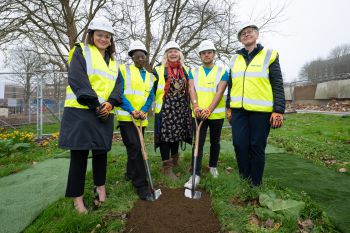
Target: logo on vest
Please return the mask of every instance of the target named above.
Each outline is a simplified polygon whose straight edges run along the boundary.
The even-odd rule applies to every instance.
[[[261,67],[263,65],[257,64],[251,64],[252,67]]]

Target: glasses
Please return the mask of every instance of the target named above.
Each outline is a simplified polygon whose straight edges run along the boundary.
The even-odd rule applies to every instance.
[[[245,36],[251,34],[256,30],[252,29],[248,29],[244,31],[243,31],[240,36],[243,37],[241,36]]]

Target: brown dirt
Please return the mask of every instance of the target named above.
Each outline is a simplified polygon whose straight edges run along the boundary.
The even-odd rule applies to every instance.
[[[213,213],[211,206],[211,202],[209,194],[202,192],[202,197],[198,200],[191,199],[184,197],[184,189],[172,189],[161,187],[162,193],[159,199],[153,202],[137,201],[127,220],[125,233],[153,233],[157,232],[168,233],[191,233],[216,233],[221,232],[219,222]]]

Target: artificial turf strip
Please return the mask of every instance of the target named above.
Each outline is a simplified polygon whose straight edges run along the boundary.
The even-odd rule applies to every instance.
[[[21,232],[51,203],[64,196],[66,185],[69,163],[69,159],[49,159],[35,165],[31,168],[15,174],[0,178],[0,222],[1,224],[0,233],[10,233]],[[90,169],[91,165],[87,167]]]
[[[350,232],[350,179],[349,175],[338,173],[329,169],[329,168],[317,166],[310,161],[293,155],[281,153],[282,154],[267,154],[266,163],[265,177],[273,178],[279,185],[299,191],[305,191],[313,200],[317,202],[326,213],[335,226],[343,232]]]

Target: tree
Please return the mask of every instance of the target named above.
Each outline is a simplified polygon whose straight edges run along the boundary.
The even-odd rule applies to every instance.
[[[72,48],[78,37],[84,37],[86,32],[86,26],[96,14],[99,10],[103,8],[107,1],[105,0],[95,0],[90,2],[90,4],[85,5],[85,1],[75,0],[71,1],[67,0],[3,0],[0,4],[0,39],[2,46],[2,50],[11,45],[15,46],[23,41],[30,41],[33,48],[33,52],[42,54],[46,56],[48,61],[60,67],[61,70],[65,70],[68,68],[67,61],[67,54],[70,48]]]
[[[339,59],[343,57],[345,57],[345,55],[349,55],[350,53],[350,44],[342,44],[344,45],[340,45],[336,47],[331,50],[328,57],[331,59]]]
[[[320,58],[314,60],[310,62],[305,63],[302,67],[299,73],[299,78],[303,80],[305,78],[310,81],[317,82],[329,80],[338,79],[340,75],[345,74],[350,74],[350,44],[343,44],[332,49],[329,54],[328,59],[324,59]]]
[[[23,41],[29,41],[34,52],[41,54],[51,63],[59,67],[60,71],[64,71],[68,69],[67,58],[68,51],[73,47],[75,42],[85,40],[87,26],[95,15],[102,14],[108,16],[114,25],[116,42],[118,50],[118,58],[124,63],[127,58],[125,52],[128,48],[130,41],[137,39],[143,41],[150,52],[149,61],[149,69],[160,61],[162,48],[169,40],[174,40],[179,43],[187,60],[191,64],[198,63],[198,57],[194,52],[201,41],[205,39],[212,39],[216,44],[220,60],[226,62],[238,45],[236,35],[238,22],[235,10],[235,0],[222,0],[219,5],[215,0],[93,0],[88,1],[74,0],[3,0],[0,4],[0,40],[2,49],[6,49],[9,45],[15,46]],[[262,20],[261,24],[262,28],[267,28],[276,23],[283,12],[284,6],[278,6],[267,11],[265,15],[260,16]]]
[[[37,72],[41,70],[45,63],[45,61],[39,54],[32,51],[26,51],[24,47],[19,47],[18,49],[12,52],[11,56],[7,58],[5,62],[7,67],[8,68],[13,71],[15,75],[12,75],[7,78],[23,88],[23,97],[25,112],[28,112],[29,105],[31,96],[35,88],[34,84],[39,74]]]

